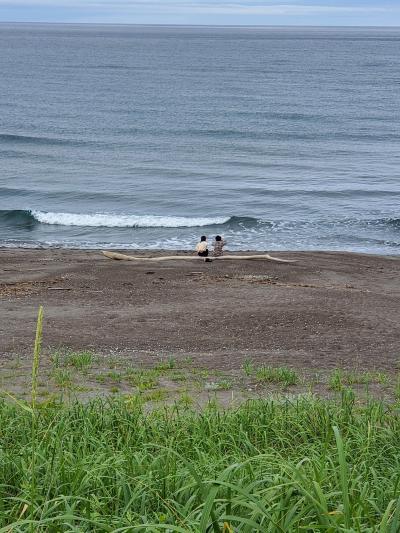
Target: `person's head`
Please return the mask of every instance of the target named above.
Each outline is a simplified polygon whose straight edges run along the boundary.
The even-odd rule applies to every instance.
[[[217,235],[215,238],[216,241],[221,241],[222,239],[220,235]]]
[[[207,240],[207,237],[203,235],[203,237],[202,235],[200,241],[202,242]]]

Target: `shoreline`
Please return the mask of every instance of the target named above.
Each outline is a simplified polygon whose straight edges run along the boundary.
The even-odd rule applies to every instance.
[[[191,255],[197,259],[196,252],[192,249],[168,248],[131,248],[111,246],[109,247],[70,247],[57,245],[43,246],[7,246],[0,244],[0,253],[16,251],[59,251],[79,253],[79,252],[100,253],[107,251],[122,253],[132,255]],[[360,256],[364,256],[400,259],[400,252],[397,254],[392,254],[365,252],[342,249],[280,249],[270,248],[261,250],[250,248],[241,248],[236,250],[224,249],[224,255],[262,254],[338,254]],[[212,250],[212,246],[210,246],[210,251]]]

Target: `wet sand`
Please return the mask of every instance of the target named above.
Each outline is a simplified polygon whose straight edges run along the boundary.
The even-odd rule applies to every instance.
[[[43,304],[45,316],[43,343],[45,350],[63,347],[75,349],[92,349],[102,353],[122,353],[146,364],[161,356],[192,357],[197,366],[225,370],[240,369],[245,359],[250,358],[259,364],[287,365],[303,369],[359,368],[396,372],[400,358],[400,257],[386,257],[346,253],[276,252],[271,254],[298,261],[292,264],[280,264],[267,261],[226,261],[206,263],[196,257],[191,261],[137,264],[107,259],[97,251],[0,249],[0,357],[8,359],[16,354],[29,354],[32,350],[37,310]]]

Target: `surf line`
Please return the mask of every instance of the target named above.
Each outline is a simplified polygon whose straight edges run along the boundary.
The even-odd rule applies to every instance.
[[[215,260],[267,260],[282,263],[293,263],[298,262],[295,260],[291,260],[274,257],[268,254],[263,254],[243,256],[244,255],[227,255],[215,257],[208,257],[204,258],[195,256],[186,256],[180,255],[174,256],[142,257],[134,256],[108,251],[101,251],[107,258],[117,260],[124,260],[136,262],[150,261],[151,262],[159,262],[173,260],[178,260],[189,261],[202,259],[207,262],[211,262]]]

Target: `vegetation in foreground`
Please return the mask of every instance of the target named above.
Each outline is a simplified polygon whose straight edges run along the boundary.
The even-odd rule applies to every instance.
[[[305,396],[292,400],[250,400],[238,408],[222,411],[211,401],[203,411],[190,410],[190,400],[146,412],[142,395],[93,400],[88,403],[38,402],[42,310],[40,308],[33,361],[31,399],[28,403],[5,393],[13,402],[0,400],[0,532],[201,532],[228,533],[324,531],[397,533],[400,529],[400,455],[398,449],[400,433],[400,415],[396,407],[372,400],[358,407],[353,392],[342,387],[345,382],[359,382],[360,376],[338,374],[332,382],[341,393],[341,402]],[[257,379],[295,384],[297,376],[288,369],[262,367]],[[91,365],[91,354],[81,353],[68,358],[68,364],[83,372]],[[255,372],[250,363],[244,371],[251,374]],[[175,366],[169,361],[167,371]]]
[[[396,533],[400,530],[400,453],[400,416],[377,401],[357,408],[352,392],[344,392],[340,403],[307,397],[290,402],[252,400],[235,410],[221,411],[212,403],[201,413],[176,406],[144,413],[141,404],[117,398],[69,405],[57,404],[33,408],[24,404],[1,403],[0,531],[58,532],[63,531],[201,532],[376,531]]]

